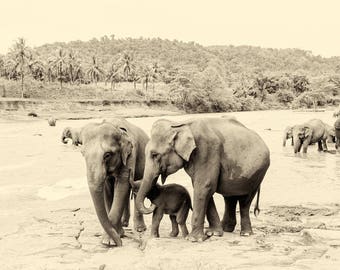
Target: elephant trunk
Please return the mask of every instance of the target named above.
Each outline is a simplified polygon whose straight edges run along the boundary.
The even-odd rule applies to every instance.
[[[302,142],[300,138],[298,136],[294,138],[294,153],[296,153],[300,152],[302,146]]]
[[[283,139],[283,147],[287,146],[286,145],[287,136],[287,132],[284,132]]]
[[[94,181],[94,178],[90,177],[88,180],[89,188],[91,195],[95,208],[97,216],[103,228],[108,235],[113,239],[117,246],[122,246],[122,240],[121,240],[119,235],[113,226],[108,218],[108,215],[106,211],[104,199],[104,179],[101,180],[103,181]],[[97,184],[92,184],[95,183]]]
[[[157,177],[153,177],[152,175],[145,173],[139,189],[137,194],[136,201],[136,206],[139,212],[141,212],[143,214],[149,214],[153,212],[155,210],[156,206],[153,204],[151,204],[149,208],[145,207],[144,202],[146,196],[151,189],[155,184],[158,178],[158,175]]]

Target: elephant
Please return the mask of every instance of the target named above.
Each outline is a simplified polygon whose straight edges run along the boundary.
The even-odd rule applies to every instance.
[[[129,204],[130,182],[143,177],[145,160],[144,151],[149,138],[143,130],[121,118],[116,118],[111,120],[100,123],[90,124],[82,128],[82,147],[81,151],[85,159],[87,171],[87,178],[89,188],[96,212],[98,218],[105,232],[103,236],[102,243],[106,245],[114,245],[121,246],[122,242],[120,238],[124,235],[122,220],[123,213]],[[134,219],[134,227],[136,231],[140,232],[145,230],[146,228],[142,214],[137,211],[135,206]]]
[[[283,136],[283,147],[287,146],[286,145],[286,141],[289,139],[291,139],[291,144],[293,147],[294,143],[294,142],[292,134],[292,130],[294,126],[287,126],[284,131]]]
[[[159,228],[160,222],[164,214],[169,214],[170,219],[172,224],[172,230],[170,233],[170,237],[177,237],[179,233],[178,225],[180,225],[182,236],[185,237],[188,235],[188,230],[186,226],[186,221],[190,208],[192,211],[191,199],[189,194],[187,190],[182,186],[177,184],[162,185],[157,184],[150,189],[146,196],[156,207],[153,212],[151,234],[152,237],[159,237]],[[131,183],[134,193],[136,193],[140,187],[142,180],[140,180]]]
[[[49,126],[56,126],[56,119],[55,118],[51,116],[51,117],[48,118],[48,122]]]
[[[305,123],[294,126],[293,131],[292,129],[293,134],[294,146],[294,153],[300,152],[302,146],[303,150],[303,153],[307,153],[307,149],[310,144],[318,143],[318,151],[326,151],[328,150],[326,141],[328,136],[328,134],[325,123],[318,119],[313,119]]]
[[[76,128],[66,127],[63,131],[61,138],[62,142],[65,144],[66,144],[68,139],[71,139],[73,145],[77,146],[80,144],[82,144],[81,135],[81,130],[80,128]]]
[[[232,232],[236,225],[236,203],[240,203],[241,225],[241,236],[248,236],[253,233],[249,215],[250,206],[254,196],[258,193],[257,201],[254,212],[256,215],[259,211],[258,205],[260,185],[270,164],[270,153],[268,147],[258,134],[247,128],[235,119],[221,118],[201,118],[184,121],[179,123],[164,119],[160,119],[153,124],[151,131],[151,138],[146,147],[145,154],[146,160],[143,180],[136,198],[136,205],[139,211],[146,215],[153,212],[156,206],[152,204],[149,208],[145,207],[144,200],[147,194],[156,183],[160,174],[163,184],[168,176],[183,168],[190,177],[192,181],[194,192],[192,222],[192,231],[186,238],[193,242],[205,240],[209,235],[223,236],[223,231]],[[223,194],[225,202],[225,213],[221,223],[216,209],[213,197],[214,192]],[[210,226],[204,234],[204,221],[206,215]]]
[[[340,117],[338,117],[334,124],[335,134],[336,140],[336,144],[335,146],[338,151],[340,151]]]

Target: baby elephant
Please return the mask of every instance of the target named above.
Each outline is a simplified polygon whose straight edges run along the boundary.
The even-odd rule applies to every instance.
[[[169,214],[170,219],[172,224],[172,230],[170,233],[170,237],[175,237],[178,235],[179,231],[178,225],[180,225],[182,236],[185,237],[188,235],[188,230],[186,226],[186,221],[188,214],[190,208],[192,211],[191,199],[189,194],[187,190],[182,186],[177,184],[173,184],[163,185],[156,184],[148,193],[146,196],[156,207],[153,213],[152,221],[151,236],[154,237],[159,237],[159,228],[160,222],[164,214]],[[141,184],[142,180],[131,183],[134,193],[138,193],[137,192]]]

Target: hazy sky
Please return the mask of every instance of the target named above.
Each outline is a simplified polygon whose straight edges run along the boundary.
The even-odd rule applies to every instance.
[[[336,0],[220,0],[172,0],[166,1],[156,0],[26,0],[3,0],[1,4],[0,25],[0,53],[6,53],[8,49],[18,37],[25,37],[29,46],[35,46],[56,41],[87,40],[96,37],[114,34],[117,38],[124,37],[157,37],[187,41],[194,41],[204,45],[251,45],[276,48],[298,48],[305,49],[324,56],[340,56],[340,1]]]

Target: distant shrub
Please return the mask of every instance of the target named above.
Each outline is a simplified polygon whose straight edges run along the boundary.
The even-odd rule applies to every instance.
[[[292,91],[290,90],[284,89],[280,89],[277,93],[277,98],[278,102],[286,104],[292,102],[294,99],[294,95]]]
[[[311,108],[317,106],[323,106],[326,104],[327,100],[325,94],[321,92],[312,91],[308,91],[308,92],[303,93],[294,100],[293,107],[295,108],[304,107]]]
[[[110,101],[108,100],[103,100],[102,103],[103,106],[109,106],[110,105]]]

